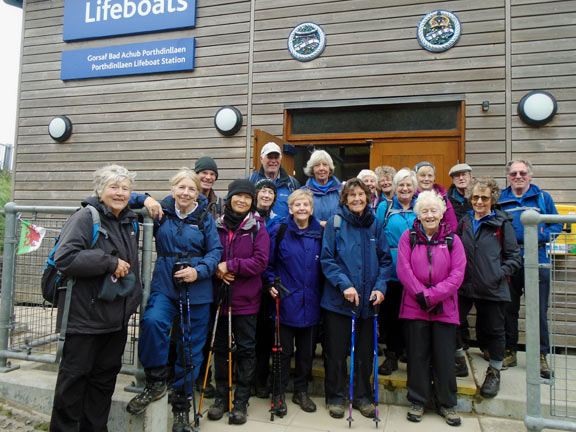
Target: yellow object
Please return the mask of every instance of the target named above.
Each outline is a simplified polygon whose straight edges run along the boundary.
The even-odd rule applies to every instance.
[[[564,224],[563,233],[558,235],[554,241],[550,243],[550,253],[555,254],[561,254],[576,255],[576,224],[569,224]],[[558,204],[556,206],[559,214],[564,215],[576,215],[576,205]]]

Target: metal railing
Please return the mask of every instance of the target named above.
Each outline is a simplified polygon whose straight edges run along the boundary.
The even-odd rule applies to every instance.
[[[0,294],[0,372],[5,372],[18,367],[11,364],[8,359],[15,359],[51,363],[56,362],[56,345],[59,335],[56,326],[56,309],[43,301],[40,288],[40,283],[44,264],[54,245],[54,240],[68,216],[78,209],[77,207],[19,206],[14,203],[8,203],[5,207],[5,227],[2,278],[2,286]],[[139,310],[143,310],[148,298],[152,267],[153,223],[144,210],[138,211],[144,218],[144,222],[141,226],[141,275],[145,293]],[[139,312],[132,316],[129,325],[129,333],[123,360],[123,372],[134,374],[140,384],[143,376],[143,371],[138,362],[136,348],[139,326]],[[46,229],[46,235],[39,249],[28,254],[16,255],[20,234],[19,217]]]
[[[576,393],[574,389],[574,374],[567,354],[568,348],[560,349],[561,340],[557,339],[551,354],[551,366],[555,368],[553,377],[549,380],[543,380],[540,376],[540,339],[539,316],[539,272],[538,249],[538,223],[576,223],[576,215],[541,215],[534,211],[530,210],[523,213],[521,217],[524,227],[525,302],[526,312],[526,380],[527,388],[525,425],[528,431],[540,431],[545,428],[576,431],[576,423],[573,419],[576,415]],[[542,404],[542,384],[550,385],[550,409],[549,418],[543,417]],[[557,293],[560,286],[554,255],[552,255],[551,272],[556,275],[551,279],[552,291]],[[567,237],[556,237],[552,239],[550,250],[554,250],[559,241],[565,242]],[[551,316],[553,320],[558,318],[557,312],[551,309]],[[566,283],[571,280],[567,276]]]

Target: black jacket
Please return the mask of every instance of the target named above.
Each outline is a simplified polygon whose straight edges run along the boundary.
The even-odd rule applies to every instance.
[[[72,215],[63,226],[55,256],[56,267],[65,274],[76,279],[71,302],[67,333],[76,334],[101,334],[120,330],[127,325],[130,315],[136,311],[142,299],[142,289],[138,256],[138,233],[135,229],[133,222],[137,222],[137,215],[127,207],[116,218],[97,198],[91,197],[81,203],[84,207]],[[128,262],[136,278],[135,288],[124,298],[116,298],[113,302],[98,301],[97,296],[104,277],[117,269],[118,257]],[[92,248],[93,224],[91,213],[86,204],[94,206],[100,213],[101,227],[107,231],[108,238],[101,233]],[[64,300],[59,303],[64,306]]]
[[[451,185],[447,192],[446,196],[451,202],[458,221],[459,223],[468,211],[472,210],[471,204],[467,198],[464,198],[464,201],[462,202],[455,198],[454,199],[453,193],[459,193],[455,191],[455,186]]]
[[[508,279],[521,265],[521,252],[517,243],[511,216],[500,210],[495,210],[495,216],[482,223],[475,236],[473,225],[472,216],[467,212],[460,222],[457,232],[461,237],[466,253],[467,263],[464,281],[459,291],[459,295],[472,298],[495,301],[510,301]]]

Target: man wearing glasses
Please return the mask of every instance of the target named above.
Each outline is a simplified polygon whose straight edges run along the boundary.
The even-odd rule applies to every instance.
[[[466,196],[466,191],[472,179],[472,168],[467,163],[461,163],[453,166],[449,171],[449,175],[452,179],[452,184],[449,189],[447,195],[453,206],[458,221],[460,221],[466,213],[472,209],[472,207]]]
[[[513,160],[507,163],[507,176],[510,186],[503,191],[499,200],[502,209],[512,214],[514,218],[513,223],[518,243],[521,247],[523,256],[524,232],[524,227],[520,219],[521,214],[526,210],[534,210],[542,214],[558,214],[552,196],[531,183],[533,172],[532,164],[526,160]],[[503,369],[517,365],[516,355],[518,339],[518,321],[520,305],[520,299],[524,289],[524,268],[522,267],[511,277],[510,284],[511,301],[507,306],[505,314],[506,340],[506,352],[503,364]],[[550,288],[550,268],[539,268],[540,336],[540,376],[549,380],[552,374],[545,357],[550,350],[547,316]],[[546,244],[550,239],[550,234],[562,232],[562,224],[543,224],[538,225],[538,252],[540,264],[549,263],[549,259],[546,255]]]

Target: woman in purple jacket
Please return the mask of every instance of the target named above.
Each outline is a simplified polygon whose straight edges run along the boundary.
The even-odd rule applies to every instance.
[[[421,421],[425,405],[433,400],[436,401],[439,414],[445,418],[447,423],[452,426],[460,426],[461,420],[455,409],[457,402],[457,387],[454,366],[454,355],[457,329],[459,322],[457,291],[463,281],[466,264],[466,255],[461,241],[458,236],[452,234],[448,225],[441,221],[446,210],[445,201],[435,191],[426,191],[419,194],[413,209],[418,215],[412,230],[407,230],[400,239],[398,248],[397,273],[404,288],[399,317],[404,320],[408,359],[407,396],[411,404],[407,414],[407,420],[414,422]]]
[[[268,264],[269,248],[269,237],[263,220],[255,212],[255,187],[249,180],[238,179],[229,184],[223,216],[217,219],[216,223],[221,242],[224,250],[221,261],[216,272],[216,277],[223,281],[231,292],[232,320],[232,331],[235,343],[236,387],[230,421],[234,424],[244,424],[246,420],[248,402],[250,395],[250,386],[253,380],[256,366],[256,357],[255,352],[257,315],[260,304],[262,285],[261,276]],[[216,386],[216,400],[207,413],[210,420],[219,420],[228,409],[229,405],[228,396],[228,319],[218,319],[214,349],[214,366]],[[229,310],[226,297],[222,305],[222,310]]]

